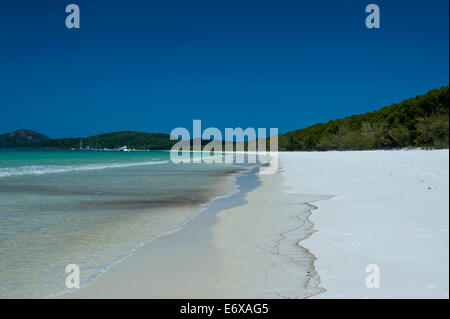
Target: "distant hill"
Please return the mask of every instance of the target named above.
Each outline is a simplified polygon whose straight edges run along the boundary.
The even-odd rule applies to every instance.
[[[411,147],[438,148],[449,148],[449,86],[438,89],[431,90],[426,94],[415,97],[393,105],[384,107],[374,112],[348,117],[314,125],[306,128],[279,135],[279,150],[286,151],[331,150],[360,150],[385,149]]]
[[[170,141],[170,135],[161,133],[147,133],[129,131],[117,132],[98,135],[85,138],[66,138],[47,140],[39,146],[45,148],[70,149],[71,148],[80,149],[80,142],[82,142],[83,148],[90,147],[100,149],[107,148],[112,149],[116,149],[125,145],[129,148],[144,150],[166,150],[171,148],[177,141]]]
[[[23,148],[31,147],[35,147],[40,145],[44,142],[51,140],[47,136],[33,131],[24,129],[21,129],[14,132],[9,133],[0,135],[0,148],[10,148],[25,147]]]
[[[85,148],[102,149],[106,148],[111,149],[117,149],[126,145],[129,149],[146,150],[170,150],[173,145],[179,140],[170,140],[170,135],[162,133],[146,133],[130,131],[116,132],[86,137],[51,139],[41,134],[28,130],[20,130],[9,134],[0,135],[0,147],[8,148],[29,147],[51,149],[78,149],[81,147]],[[202,140],[201,145],[203,146],[209,143],[211,140]],[[194,140],[190,140],[191,146]]]

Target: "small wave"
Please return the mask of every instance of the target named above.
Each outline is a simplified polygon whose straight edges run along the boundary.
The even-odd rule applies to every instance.
[[[68,166],[46,165],[37,165],[25,166],[14,168],[0,168],[0,177],[14,176],[21,175],[38,175],[54,173],[61,173],[77,171],[99,170],[103,169],[114,168],[120,168],[138,166],[143,166],[168,163],[168,161],[146,161],[148,162],[128,163],[121,163],[99,164],[91,164],[76,166]]]

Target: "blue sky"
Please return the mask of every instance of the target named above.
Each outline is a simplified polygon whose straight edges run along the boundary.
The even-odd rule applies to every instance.
[[[449,74],[449,0],[331,1],[268,1],[262,0],[154,1],[148,0],[106,1],[100,0],[40,1],[7,0],[0,3],[0,100],[1,113],[0,134],[21,128],[33,129],[51,137],[80,136],[123,130],[168,133],[177,126],[192,128],[192,119],[201,119],[204,127],[275,127],[284,132],[346,116],[371,111],[448,84]],[[366,29],[365,24],[365,7],[370,3],[377,3],[381,10],[381,29]],[[70,3],[78,4],[81,11],[81,28],[68,30],[65,26],[65,6]]]

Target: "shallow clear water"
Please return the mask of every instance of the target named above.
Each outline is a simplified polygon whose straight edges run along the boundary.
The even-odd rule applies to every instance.
[[[97,275],[144,243],[179,228],[201,210],[202,206],[218,196],[234,193],[234,176],[245,167],[232,164],[174,164],[170,161],[168,152],[93,152],[71,151],[0,150],[0,298],[33,297],[46,297],[65,291],[65,267],[69,264],[79,264],[82,284],[94,279]]]

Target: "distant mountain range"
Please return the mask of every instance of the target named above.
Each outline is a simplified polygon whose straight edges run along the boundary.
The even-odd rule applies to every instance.
[[[46,148],[69,149],[73,148],[78,149],[81,147],[85,148],[87,147],[101,149],[105,148],[112,149],[116,149],[125,145],[129,148],[144,150],[166,150],[171,148],[176,142],[170,140],[170,135],[162,133],[147,133],[128,131],[109,133],[83,138],[69,138],[53,139],[45,141],[40,146]]]
[[[279,151],[338,150],[388,149],[404,147],[449,148],[449,86],[438,89],[432,90],[427,93],[381,109],[373,112],[344,118],[314,125],[306,128],[279,135]],[[39,133],[29,130],[22,129],[17,131],[0,135],[0,148],[24,148],[77,149],[83,147],[116,149],[125,145],[129,148],[145,150],[169,150],[177,141],[170,140],[170,135],[162,133],[146,133],[129,131],[109,133],[83,138],[70,138],[52,139]],[[202,141],[203,146],[210,141]]]
[[[146,133],[130,131],[126,131],[109,133],[86,137],[51,139],[39,133],[29,130],[19,130],[14,132],[8,133],[0,136],[0,148],[30,148],[61,149],[117,149],[126,145],[128,149],[147,150],[169,150],[178,140],[170,140],[170,135],[162,133]],[[200,144],[204,145],[208,144],[211,140],[202,140]]]

